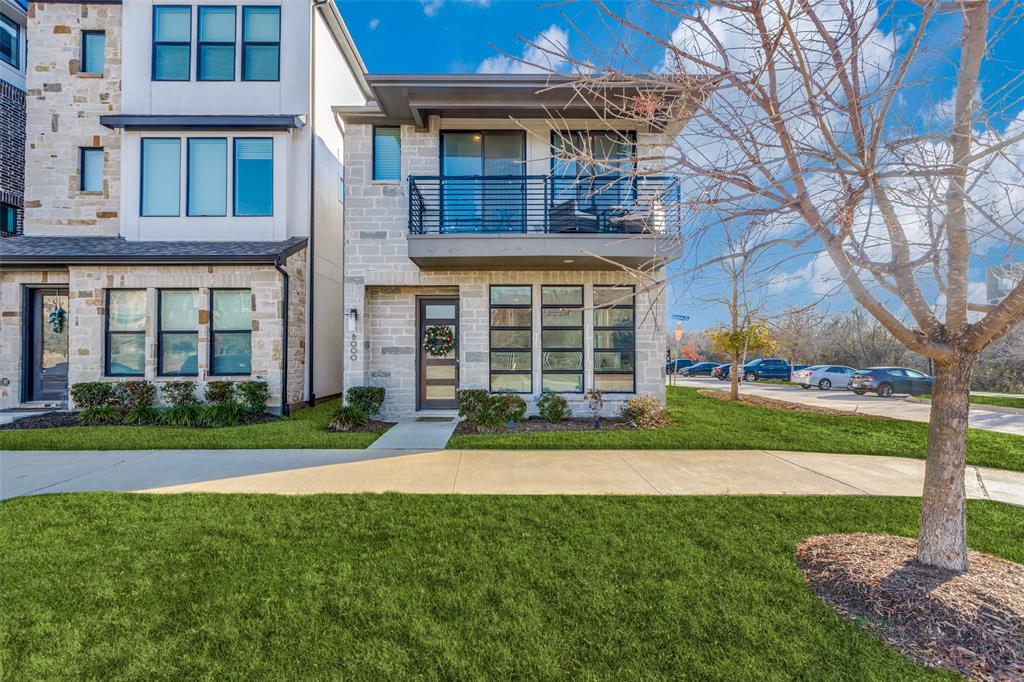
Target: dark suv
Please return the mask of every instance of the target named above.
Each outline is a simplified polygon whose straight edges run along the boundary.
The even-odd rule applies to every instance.
[[[762,379],[780,379],[788,381],[790,378],[791,368],[789,364],[786,360],[778,358],[763,358],[749,362],[742,367],[742,377],[744,381],[752,382]]]
[[[855,394],[862,395],[869,391],[874,391],[881,397],[889,397],[895,393],[922,394],[930,394],[932,390],[932,378],[916,370],[898,367],[876,367],[858,371],[851,376],[849,387]]]

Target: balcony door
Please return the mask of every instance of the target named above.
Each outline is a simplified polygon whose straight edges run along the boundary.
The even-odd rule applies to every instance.
[[[442,132],[441,165],[442,232],[494,232],[525,231],[525,134],[520,131]]]

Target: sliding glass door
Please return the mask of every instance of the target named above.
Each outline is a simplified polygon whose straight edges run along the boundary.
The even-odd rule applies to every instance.
[[[441,154],[443,218],[441,232],[490,232],[525,231],[525,137],[521,131],[495,131],[491,132],[442,132],[442,150]]]

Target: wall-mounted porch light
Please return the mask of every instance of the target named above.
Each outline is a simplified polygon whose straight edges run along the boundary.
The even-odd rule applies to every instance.
[[[348,331],[354,331],[356,322],[358,318],[358,309],[353,308],[344,313],[347,321],[347,327]]]

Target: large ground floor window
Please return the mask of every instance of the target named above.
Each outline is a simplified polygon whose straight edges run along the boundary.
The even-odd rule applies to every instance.
[[[532,286],[491,286],[490,293],[490,387],[491,392],[532,393]]]
[[[604,392],[621,393],[635,393],[635,313],[634,290],[631,286],[595,286],[593,291],[594,307],[594,387]]]
[[[583,367],[583,286],[543,286],[541,290],[542,306],[542,392],[579,393],[584,392]]]

